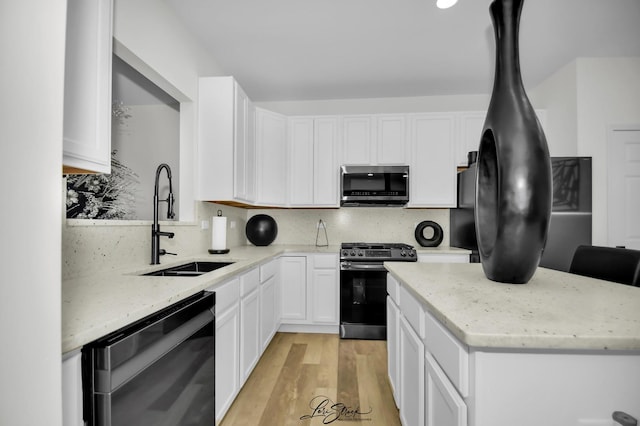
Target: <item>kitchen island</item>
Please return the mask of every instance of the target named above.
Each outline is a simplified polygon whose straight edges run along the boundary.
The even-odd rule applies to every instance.
[[[410,424],[487,426],[516,425],[612,425],[611,414],[618,409],[640,418],[640,288],[627,286],[547,269],[539,268],[530,282],[523,285],[496,283],[485,278],[480,264],[389,264],[384,265],[389,271],[389,371],[402,417]]]

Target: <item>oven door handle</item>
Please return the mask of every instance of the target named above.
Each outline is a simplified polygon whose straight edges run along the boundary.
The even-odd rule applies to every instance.
[[[381,263],[372,263],[354,262],[342,261],[341,264],[341,270],[346,271],[355,271],[359,270],[364,271],[387,271]]]

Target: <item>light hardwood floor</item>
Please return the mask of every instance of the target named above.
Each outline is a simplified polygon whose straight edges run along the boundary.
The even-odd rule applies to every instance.
[[[277,333],[219,426],[268,426],[342,424],[356,425],[387,426],[400,425],[398,411],[395,405],[388,379],[386,341],[342,340],[336,335],[323,334]]]

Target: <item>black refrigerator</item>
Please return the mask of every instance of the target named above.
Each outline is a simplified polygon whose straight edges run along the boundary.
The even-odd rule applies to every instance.
[[[553,183],[553,206],[547,241],[540,263],[542,267],[564,271],[568,271],[575,249],[580,245],[592,245],[592,166],[590,157],[552,157]],[[450,210],[450,246],[471,249],[471,262],[479,262],[474,213],[476,163],[472,163],[467,170],[458,173],[458,195],[457,208]]]

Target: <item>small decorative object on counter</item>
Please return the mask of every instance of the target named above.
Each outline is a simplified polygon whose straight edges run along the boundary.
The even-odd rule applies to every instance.
[[[520,72],[518,45],[518,31],[521,12],[524,0],[494,0],[490,6],[490,14],[493,22],[496,44],[496,61],[493,91],[481,137],[478,159],[475,216],[479,254],[485,275],[492,281],[510,283],[527,283],[533,275],[539,263],[546,241],[552,206],[552,170],[546,138],[524,89]]]
[[[436,247],[440,245],[443,239],[443,230],[441,226],[437,223],[433,221],[421,221],[416,227],[414,235],[417,242],[423,247]],[[432,236],[429,238],[425,237],[424,230],[432,230]]]
[[[271,216],[263,214],[259,214],[250,218],[247,223],[245,228],[247,239],[253,244],[257,246],[267,246],[275,240],[278,230],[276,221]]]
[[[217,216],[212,217],[212,237],[211,248],[207,251],[211,254],[224,254],[229,253],[230,250],[226,248],[226,240],[227,218],[222,216],[222,210],[217,210]]]
[[[329,243],[328,244],[328,239],[326,225],[322,219],[319,219],[317,226],[316,240],[315,245],[317,247],[328,247]],[[322,229],[324,233],[324,241],[321,240],[320,235],[320,230]]]

